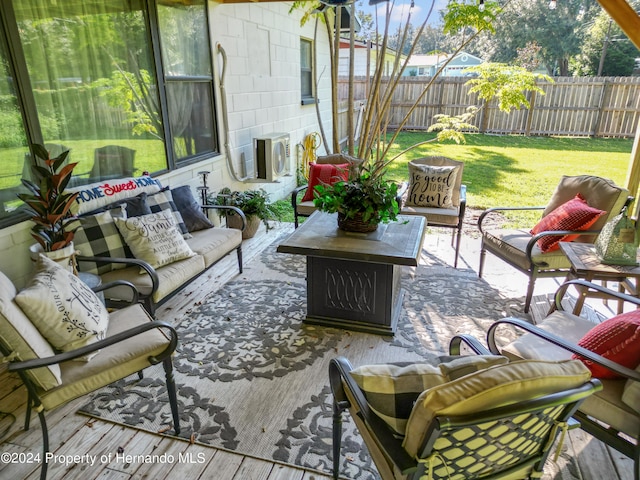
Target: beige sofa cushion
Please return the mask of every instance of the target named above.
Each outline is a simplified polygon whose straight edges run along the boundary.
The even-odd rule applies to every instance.
[[[195,256],[175,262],[165,266],[156,269],[159,279],[159,287],[153,298],[154,302],[158,302],[182,286],[189,280],[203,271],[205,267],[204,263],[204,259],[200,254]],[[139,292],[146,295],[151,292],[152,285],[150,277],[146,274],[140,274],[140,269],[137,267],[129,267],[106,273],[101,276],[103,284],[117,280],[124,280],[133,283]],[[129,300],[131,297],[130,288],[119,287],[105,291],[105,297],[109,298]]]
[[[425,435],[432,420],[438,415],[463,415],[514,403],[581,386],[591,378],[590,372],[578,359],[559,362],[524,360],[491,367],[432,388],[422,393],[418,399],[407,424],[405,440],[402,444],[411,457],[415,456],[425,439]]]
[[[241,245],[242,241],[242,232],[236,229],[215,227],[209,229],[191,232],[193,237],[188,239],[187,243],[192,250],[203,257],[205,268],[207,268]]]
[[[5,348],[16,355],[16,360],[22,361],[53,356],[55,353],[50,345],[14,301],[15,296],[17,292],[14,285],[4,274],[0,272],[0,340]],[[61,380],[61,371],[58,365],[51,366],[30,370],[29,374],[36,385],[45,390],[52,388],[60,384]]]
[[[133,374],[149,366],[148,357],[160,354],[168,344],[168,339],[160,329],[153,329],[137,336],[130,338],[111,347],[105,348],[89,363],[67,362],[61,364],[62,386],[50,390],[40,394],[45,409],[50,410],[68,401],[100,388],[128,375]],[[109,327],[106,337],[110,337],[118,333],[152,320],[141,305],[137,304],[114,312],[110,316]]]

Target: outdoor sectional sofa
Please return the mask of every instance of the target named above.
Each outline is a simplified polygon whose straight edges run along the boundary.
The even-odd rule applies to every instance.
[[[73,228],[78,228],[74,238],[77,253],[78,271],[98,275],[103,284],[119,280],[131,282],[139,291],[140,300],[152,316],[156,308],[228,254],[236,251],[239,270],[242,274],[242,231],[237,229],[215,227],[203,213],[203,209],[231,209],[242,218],[244,228],[246,220],[242,211],[235,207],[197,204],[189,185],[173,189],[163,188],[159,181],[149,176],[109,180],[70,189],[78,192],[76,214],[79,218]],[[109,291],[107,302],[108,306],[118,306],[129,301],[131,296],[130,289],[114,288]],[[143,247],[137,246],[138,239],[143,241]],[[171,237],[168,244],[163,244],[167,236]]]

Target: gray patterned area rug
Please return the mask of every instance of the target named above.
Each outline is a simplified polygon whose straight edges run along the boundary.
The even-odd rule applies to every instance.
[[[178,325],[180,344],[174,361],[181,415],[182,437],[223,449],[328,473],[332,471],[331,448],[332,401],[328,378],[328,363],[334,356],[346,356],[355,367],[362,364],[421,360],[446,353],[449,339],[457,333],[470,333],[482,338],[489,325],[497,318],[511,314],[510,305],[521,305],[522,301],[505,298],[471,271],[455,270],[423,255],[424,266],[403,269],[402,280],[405,293],[397,333],[391,337],[306,325],[305,257],[276,253],[277,240],[245,268],[244,274],[212,293]],[[80,409],[82,413],[153,432],[165,431],[171,420],[162,367],[158,366],[146,370],[144,379],[133,376],[100,390]],[[350,418],[345,414],[341,476],[355,480],[376,480],[378,475]]]

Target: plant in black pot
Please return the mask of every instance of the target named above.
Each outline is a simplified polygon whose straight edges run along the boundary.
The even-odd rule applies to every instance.
[[[269,202],[269,195],[264,189],[240,191],[232,191],[227,186],[219,191],[216,195],[209,195],[208,200],[209,204],[234,206],[240,208],[246,216],[247,224],[242,237],[246,239],[254,236],[261,222],[265,225],[268,232],[272,227],[268,220],[281,220],[281,213]],[[232,228],[236,228],[241,229],[242,222],[239,216],[230,211],[226,215],[227,225]]]
[[[25,203],[34,225],[31,230],[31,235],[38,243],[31,247],[32,254],[37,256],[38,252],[43,252],[54,259],[74,269],[73,255],[74,251],[73,243],[74,231],[66,228],[68,223],[73,219],[71,208],[75,201],[78,193],[65,193],[66,188],[72,176],[76,163],[65,164],[70,151],[65,151],[55,158],[50,158],[49,153],[44,146],[35,143],[31,148],[36,160],[32,166],[33,180],[21,179],[29,193],[21,193],[17,196]]]

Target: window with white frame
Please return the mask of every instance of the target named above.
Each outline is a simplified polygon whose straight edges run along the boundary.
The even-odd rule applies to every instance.
[[[301,102],[303,105],[313,103],[316,101],[314,94],[313,83],[314,85],[313,58],[313,45],[312,41],[305,39],[300,39],[300,61],[301,83]]]

